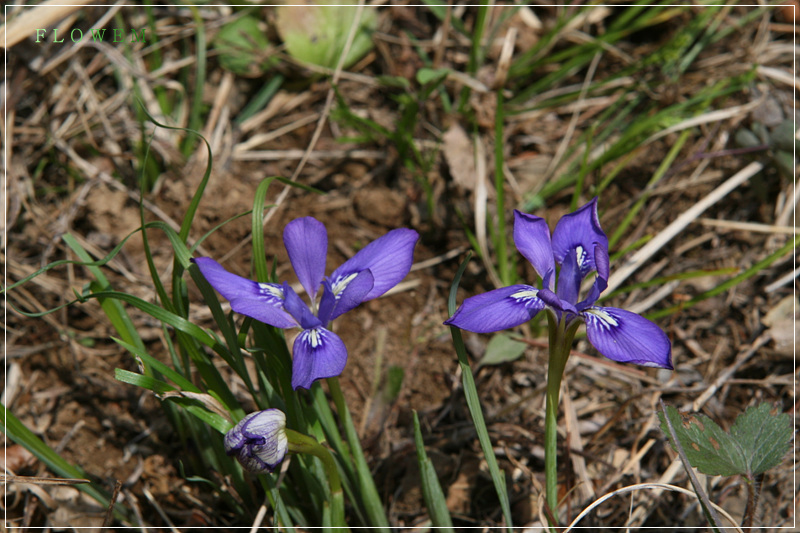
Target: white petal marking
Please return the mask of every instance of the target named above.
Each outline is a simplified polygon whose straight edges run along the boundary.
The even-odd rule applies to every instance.
[[[310,346],[311,344],[312,349],[315,349],[322,344],[322,339],[320,333],[316,328],[311,330],[307,330],[306,335],[306,341],[310,341]]]
[[[334,296],[338,299],[341,293],[354,278],[359,274],[357,271],[346,276],[339,276],[331,285],[333,292]]]
[[[271,284],[265,283],[259,283],[258,285],[263,295],[277,298],[281,300],[285,300],[284,295],[282,287],[277,287]]]
[[[581,271],[584,270],[587,257],[586,258],[586,253],[582,246],[578,245],[575,250],[577,263]]]
[[[517,300],[529,300],[537,297],[539,291],[535,289],[524,289],[510,295],[513,298]]]
[[[611,327],[618,327],[619,323],[616,319],[604,310],[596,307],[592,307],[585,310],[584,312],[592,315],[597,318],[598,322],[607,329]]]

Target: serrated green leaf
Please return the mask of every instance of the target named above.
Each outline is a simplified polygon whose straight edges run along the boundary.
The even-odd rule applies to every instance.
[[[513,339],[507,334],[500,333],[493,336],[490,340],[488,344],[484,355],[477,366],[495,365],[513,361],[521,357],[524,353],[526,349],[526,344]]]
[[[757,406],[751,406],[742,414],[738,416],[731,429],[731,435],[742,448],[748,460],[748,469],[751,476],[760,474],[778,465],[789,450],[793,434],[790,416],[779,411],[773,415],[771,411],[773,407],[770,403],[764,402]]]
[[[729,435],[712,420],[705,415],[683,416],[673,407],[667,407],[667,412],[676,434],[692,466],[707,475],[745,475],[751,478],[778,465],[790,447],[793,434],[789,415],[783,413],[771,414],[772,406],[768,403],[763,403],[756,407],[751,407],[737,417]],[[658,413],[662,430],[669,435],[662,413]],[[675,447],[670,436],[670,443]]]
[[[667,412],[676,434],[681,444],[691,465],[706,475],[724,475],[747,474],[747,461],[740,447],[734,439],[723,430],[712,420],[700,414],[685,421],[675,407],[667,406]],[[662,430],[669,436],[668,429],[662,413],[658,412]],[[674,450],[676,444],[669,438]]]

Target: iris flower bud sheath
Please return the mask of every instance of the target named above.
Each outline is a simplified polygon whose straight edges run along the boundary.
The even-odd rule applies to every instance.
[[[344,514],[344,500],[341,483],[336,464],[329,450],[315,439],[287,428],[285,414],[278,409],[271,408],[249,414],[236,424],[224,437],[224,445],[227,455],[234,455],[246,471],[256,474],[273,473],[283,460],[287,452],[313,455],[321,460],[331,491],[331,500],[323,504],[331,510],[331,524],[346,530]]]
[[[286,418],[284,413],[277,409],[267,409],[249,414],[240,421],[225,435],[224,442],[225,450],[228,455],[234,455],[243,468],[249,472],[258,474],[273,472],[285,457],[289,446],[286,430]]]

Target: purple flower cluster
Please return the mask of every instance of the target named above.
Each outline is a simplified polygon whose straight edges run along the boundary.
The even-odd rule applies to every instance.
[[[542,218],[515,210],[514,239],[517,249],[531,264],[543,281],[543,287],[539,289],[530,285],[520,284],[494,290],[466,299],[455,313],[445,324],[480,333],[493,332],[517,326],[529,320],[542,310],[548,307],[567,328],[575,320],[584,320],[589,342],[606,357],[615,361],[672,369],[670,341],[664,332],[654,323],[634,313],[613,307],[603,307],[595,305],[602,292],[606,289],[609,276],[608,239],[600,226],[596,198],[576,211],[562,217],[551,235],[546,221]],[[594,282],[583,300],[578,300],[583,279],[592,272],[596,273]]]

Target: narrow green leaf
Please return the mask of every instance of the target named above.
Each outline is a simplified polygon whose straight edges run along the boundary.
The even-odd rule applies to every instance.
[[[450,71],[450,69],[444,68],[433,69],[429,68],[422,68],[418,70],[416,77],[418,82],[422,85],[432,82],[438,83],[446,78]]]
[[[462,370],[462,383],[467,403],[489,470],[501,507],[506,523],[506,528],[509,532],[513,530],[510,507],[506,485],[504,472],[499,468],[483,415],[472,371],[469,364],[460,328],[450,327],[454,347]],[[472,254],[468,254],[458,271],[451,286],[448,303],[448,310],[451,317],[456,312],[456,300],[457,288]]]
[[[115,378],[120,381],[140,387],[151,391],[157,394],[163,394],[163,393],[176,390],[174,387],[163,381],[147,376],[133,372],[118,368],[115,368]]]
[[[389,533],[389,524],[373,478],[362,450],[358,434],[356,430],[349,410],[344,399],[337,377],[327,378],[327,382],[349,445],[351,450],[357,478],[357,483],[364,508],[372,527],[376,530]]]
[[[413,411],[414,434],[423,496],[434,527],[447,532],[452,532],[452,522],[444,494],[432,463],[426,454],[417,412]]]
[[[203,422],[223,435],[229,431],[232,426],[231,422],[221,415],[210,411],[203,406],[199,401],[194,399],[176,396],[171,396],[165,400],[181,405],[184,409]]]
[[[151,356],[145,351],[137,348],[121,340],[112,337],[111,339],[132,353],[133,355],[141,360],[145,368],[151,367],[171,380],[181,389],[192,392],[200,393],[201,390],[179,373],[167,365]]]
[[[104,299],[100,301],[101,306],[115,329],[124,341],[143,350],[144,344],[129,316],[120,301]],[[89,263],[93,262],[91,257],[71,234],[67,233],[61,237],[64,241],[82,261]],[[108,290],[111,288],[110,283],[103,273],[99,266],[85,266],[96,279],[99,286],[99,290]]]
[[[77,479],[87,479],[87,474],[82,469],[69,463],[31,431],[9,410],[2,404],[0,404],[0,428],[11,441],[21,445],[41,461],[55,474],[59,477]],[[103,507],[108,507],[110,502],[110,494],[93,483],[90,484],[79,484],[74,487],[93,498]],[[131,513],[124,505],[117,503],[114,507],[114,516],[125,523],[130,524],[133,518]]]

